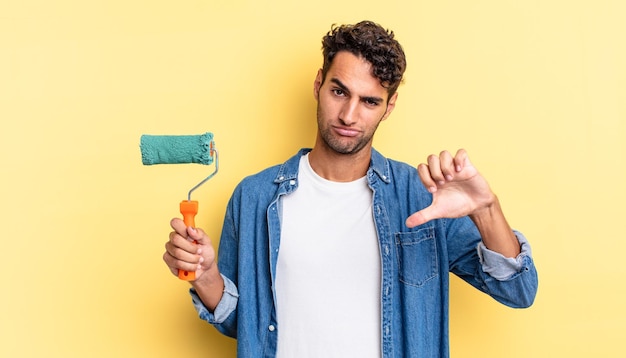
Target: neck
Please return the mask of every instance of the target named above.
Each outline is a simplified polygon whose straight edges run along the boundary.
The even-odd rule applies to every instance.
[[[309,161],[312,168],[317,174],[327,180],[338,182],[348,182],[356,180],[365,176],[370,165],[371,153],[371,146],[367,146],[363,148],[358,152],[353,154],[341,154],[320,146],[316,145],[309,154]]]

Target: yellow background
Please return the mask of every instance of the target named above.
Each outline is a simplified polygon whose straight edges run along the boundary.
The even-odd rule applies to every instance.
[[[429,154],[464,147],[498,194],[511,224],[529,236],[540,275],[540,289],[534,306],[526,311],[505,308],[456,279],[452,282],[451,339],[453,357],[621,357],[626,324],[624,278],[624,204],[626,200],[626,127],[626,5],[619,0],[573,1],[287,1],[3,1],[0,5],[0,108],[1,232],[0,357],[235,357],[235,343],[196,318],[185,284],[172,277],[161,260],[170,217],[178,216],[178,205],[189,189],[213,169],[197,165],[141,166],[139,143],[140,134],[196,134],[213,131],[221,154],[221,172],[195,194],[201,209],[196,222],[217,239],[227,199],[236,183],[244,176],[284,160],[300,147],[312,145],[315,129],[312,84],[321,61],[320,40],[331,24],[371,19],[393,29],[406,50],[409,65],[395,112],[380,128],[374,145],[388,156],[418,165]]]

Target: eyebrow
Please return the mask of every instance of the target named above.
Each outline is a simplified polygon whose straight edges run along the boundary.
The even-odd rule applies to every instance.
[[[335,78],[331,78],[330,81],[339,87],[344,91],[348,93],[351,93],[347,86],[340,81],[339,79]],[[384,98],[372,96],[365,96],[359,98],[363,101],[369,101],[377,103],[382,103]]]

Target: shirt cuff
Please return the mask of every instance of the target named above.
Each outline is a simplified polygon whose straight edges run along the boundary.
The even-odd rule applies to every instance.
[[[488,249],[482,241],[478,245],[477,249],[483,271],[501,282],[509,279],[513,276],[521,271],[532,256],[530,245],[524,235],[514,230],[514,233],[520,244],[521,252],[516,258],[508,258],[497,252]]]
[[[223,275],[221,275],[224,281],[224,291],[220,301],[213,312],[210,312],[201,300],[194,288],[190,288],[189,292],[192,298],[192,302],[200,318],[212,324],[219,324],[225,321],[228,317],[236,308],[239,296],[236,285],[229,279]]]

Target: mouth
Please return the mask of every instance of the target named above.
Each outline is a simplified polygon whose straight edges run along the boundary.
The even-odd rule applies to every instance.
[[[352,128],[346,127],[333,127],[336,133],[342,136],[347,137],[354,137],[358,136],[360,132],[357,130]]]

